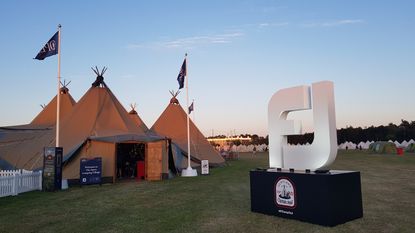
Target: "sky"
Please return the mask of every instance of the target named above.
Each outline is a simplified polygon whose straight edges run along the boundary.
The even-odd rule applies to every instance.
[[[167,106],[171,97],[169,90],[178,90],[177,76],[184,58],[184,53],[188,53],[189,98],[195,102],[193,119],[205,136],[221,134],[244,133],[267,135],[267,112],[268,102],[273,94],[280,89],[327,80],[334,82],[337,129],[348,126],[363,127],[392,123],[399,124],[402,119],[415,120],[414,98],[415,62],[415,1],[357,0],[280,0],[233,0],[111,1],[107,0],[69,1],[15,1],[7,0],[0,3],[0,105],[0,126],[16,125],[29,123],[41,110],[40,104],[46,104],[56,95],[57,81],[57,55],[41,61],[33,59],[43,46],[56,32],[58,23],[62,25],[61,51],[61,76],[66,82],[71,81],[68,87],[75,100],[80,100],[96,78],[90,67],[108,67],[104,80],[128,111],[130,103],[136,103],[138,114],[150,128]],[[311,111],[289,114],[290,118],[303,120],[305,131],[312,131],[312,118]],[[182,106],[186,105],[186,94],[183,88],[178,98]]]

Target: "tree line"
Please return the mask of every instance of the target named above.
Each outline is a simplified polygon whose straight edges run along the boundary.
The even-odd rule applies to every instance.
[[[376,126],[364,127],[366,128],[358,127],[355,128],[351,126],[343,128],[337,130],[337,143],[339,144],[343,143],[347,141],[357,144],[361,142],[372,141],[389,141],[389,140],[401,142],[405,140],[408,141],[411,139],[415,139],[415,121],[410,122],[406,120],[402,119],[400,124],[398,125],[391,123],[385,126],[384,125]],[[292,135],[287,137],[288,143],[293,144],[301,144],[312,143],[314,138],[314,133],[306,133],[302,135]],[[266,137],[260,136],[256,134],[242,134],[238,136],[246,137],[249,136],[253,140],[249,143],[255,145],[268,144],[268,134]],[[236,145],[240,145],[242,143],[238,141],[232,142]],[[214,137],[220,137],[225,138],[225,135],[219,135]]]
[[[402,119],[400,124],[398,125],[390,123],[386,126],[382,125],[376,127],[372,125],[372,126],[363,128],[359,127],[355,128],[351,126],[343,128],[337,130],[337,139],[338,145],[347,141],[357,144],[361,142],[372,141],[389,141],[389,140],[401,142],[405,140],[408,141],[411,139],[415,139],[415,121],[410,122]],[[298,135],[288,136],[288,142],[294,144],[299,144],[312,143],[314,137],[314,133],[307,133],[303,135]]]

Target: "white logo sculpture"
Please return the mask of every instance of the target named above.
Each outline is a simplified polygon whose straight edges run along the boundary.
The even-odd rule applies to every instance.
[[[333,83],[329,81],[324,81],[313,83],[311,88],[308,86],[301,86],[284,89],[277,91],[272,97],[268,106],[269,149],[269,161],[270,167],[277,168],[305,170],[309,169],[312,171],[325,169],[334,162],[337,152],[337,134],[336,129],[334,99]],[[314,129],[314,139],[312,145],[287,145],[287,135],[294,135],[302,133],[301,121],[295,120],[286,120],[289,112],[296,111],[307,110],[313,109]]]

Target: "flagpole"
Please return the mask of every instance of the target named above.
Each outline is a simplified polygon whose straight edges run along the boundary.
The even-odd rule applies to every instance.
[[[189,107],[189,103],[188,88],[188,74],[187,57],[187,52],[185,55],[185,59],[186,75],[185,80],[186,78],[186,95],[187,113],[187,138],[188,160],[188,169],[191,169],[190,160],[190,137],[189,120],[189,110],[188,112]]]
[[[186,85],[185,83],[186,89],[186,102],[187,106],[186,110],[187,118],[187,141],[188,161],[188,165],[187,169],[182,170],[182,176],[189,177],[197,176],[197,171],[191,167],[191,163],[190,156],[191,158],[190,147],[190,138],[189,119],[189,105],[188,86],[188,75],[187,56],[187,52],[185,55],[185,65],[186,69],[185,76]]]
[[[61,78],[60,72],[61,64],[61,59],[60,61],[61,55],[61,26],[59,23],[58,28],[58,73],[57,77],[58,81],[57,100],[57,104],[56,125],[56,147],[59,147],[60,143],[59,141],[60,131],[60,100]]]

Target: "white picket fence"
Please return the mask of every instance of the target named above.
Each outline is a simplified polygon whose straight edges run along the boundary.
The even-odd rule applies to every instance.
[[[20,193],[27,192],[35,190],[42,190],[42,171],[36,172],[29,171],[23,170],[2,170],[0,173],[0,197],[10,196],[14,196]]]

